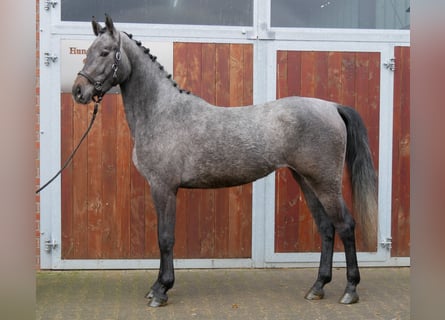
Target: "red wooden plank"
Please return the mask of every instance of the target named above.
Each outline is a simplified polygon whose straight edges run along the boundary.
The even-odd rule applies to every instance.
[[[314,91],[314,96],[321,99],[329,99],[328,82],[328,57],[329,53],[324,51],[314,52],[315,58]]]
[[[340,103],[347,106],[355,107],[355,95],[356,91],[355,90],[355,53],[351,52],[342,52],[342,65],[341,74],[342,92],[341,99]]]
[[[62,259],[66,259],[72,257],[74,253],[73,224],[73,168],[71,163],[62,173],[61,178],[61,195],[62,199],[61,206],[62,247]],[[73,100],[70,94],[61,94],[61,154],[62,164],[66,161],[73,149]]]
[[[241,241],[239,250],[238,255],[239,258],[248,258],[252,256],[252,250],[251,252],[252,244],[252,189],[252,184],[248,184],[240,187],[241,196],[240,203],[241,208],[240,227]]]
[[[187,211],[188,193],[190,190],[183,189],[179,189],[177,196],[177,206],[176,204],[177,212],[176,216],[175,239],[175,257],[180,258],[186,258],[188,250],[187,249],[188,245],[187,236]]]
[[[297,232],[298,236],[297,247],[299,252],[309,252],[318,250],[314,244],[317,234],[313,232],[315,231],[313,218],[306,204],[304,196],[299,187],[296,183],[298,190],[298,200],[297,204],[298,208],[298,227]]]
[[[215,203],[217,210],[215,218],[215,258],[219,258],[228,257],[229,249],[228,243],[229,231],[229,218],[228,214],[229,208],[229,192],[227,188],[219,190],[215,194]]]
[[[380,69],[381,63],[380,52],[374,53],[369,53],[369,65],[368,88],[369,94],[368,100],[369,116],[365,123],[367,127],[368,131],[368,135],[374,164],[377,171],[379,166],[378,160],[379,148],[379,130],[380,108]]]
[[[244,83],[243,90],[243,105],[249,105],[253,104],[253,45],[247,44],[243,46],[244,51],[243,56],[244,54],[243,61],[243,79]]]
[[[200,97],[202,93],[201,87],[202,89],[201,69],[202,71],[202,49],[201,51],[202,45],[199,43],[188,43],[187,46],[187,54],[186,58],[187,66],[187,80],[186,87]]]
[[[116,209],[119,216],[116,222],[119,226],[121,235],[119,244],[120,250],[119,256],[122,258],[127,258],[130,254],[130,195],[131,182],[130,177],[130,171],[132,148],[132,143],[128,126],[125,116],[123,104],[121,96],[117,96],[116,99],[117,119],[116,128],[116,148],[117,152],[116,157],[116,186],[117,190],[116,197],[116,202],[118,206]]]
[[[173,57],[174,55],[173,64],[173,74],[175,80],[181,88],[187,89],[186,85],[188,84],[187,71],[188,65],[186,60],[187,54],[187,43],[174,43],[173,50]]]
[[[144,237],[144,258],[151,258],[158,259],[159,257],[158,235],[157,232],[157,215],[151,195],[150,188],[149,184],[144,180],[144,216],[145,220]]]
[[[203,194],[202,200],[203,202],[202,207],[204,208],[199,212],[199,216],[200,224],[199,222],[200,245],[200,252],[199,256],[202,258],[211,258],[215,257],[215,219],[216,215],[215,198],[215,194],[217,190],[210,190],[202,190]]]
[[[280,169],[276,171],[276,177],[275,184],[276,182],[275,221],[275,252],[293,252],[297,251],[298,239],[298,235],[299,213],[297,209],[299,198],[299,189],[296,183],[292,183],[289,179],[293,179],[287,169]]]
[[[200,221],[199,217],[202,209],[202,193],[197,190],[188,190],[187,205],[185,213],[187,217],[187,230],[186,228],[187,236],[187,256],[190,258],[199,258],[200,248],[200,233],[199,235],[200,227]]]
[[[341,98],[341,92],[342,84],[341,79],[342,61],[342,57],[340,52],[336,52],[330,51],[328,54],[328,100],[336,102],[340,102]]]
[[[356,101],[354,107],[360,114],[364,118],[369,119],[368,113],[370,112],[368,104],[368,98],[369,94],[368,90],[369,58],[369,54],[365,52],[356,53],[355,66],[355,75]]]
[[[130,190],[131,196],[130,209],[131,207],[130,216],[130,258],[143,258],[145,247],[144,243],[145,239],[145,180],[138,172],[132,163],[130,170],[131,184]]]
[[[410,181],[410,175],[409,171],[410,165],[410,138],[409,134],[410,102],[409,98],[410,88],[410,72],[409,68],[410,60],[410,54],[409,47],[396,47],[395,52],[396,66],[394,82],[394,112],[393,135],[393,175],[392,179],[393,183],[392,194],[392,235],[393,241],[392,256],[409,256],[410,246],[410,237],[409,233],[410,227],[409,205],[410,195],[409,189]]]
[[[103,144],[102,139],[102,110],[107,107],[106,101],[104,101],[94,124],[87,138],[88,154],[87,164],[88,168],[88,194],[87,198],[88,204],[88,258],[102,258],[102,241],[103,219],[104,201],[103,203],[102,182],[103,177],[102,166],[102,148]],[[88,107],[88,118],[90,118],[92,114],[92,103]]]
[[[230,102],[229,94],[230,90],[230,79],[229,75],[230,65],[230,44],[218,44],[216,48],[216,54],[215,58],[216,62],[216,75],[215,73],[216,81],[216,95],[215,99],[216,105],[221,106],[229,106]]]
[[[315,53],[311,51],[304,51],[301,55],[301,95],[308,97],[314,97],[315,91],[314,92],[315,86],[314,84],[315,80]]]
[[[88,206],[87,199],[88,189],[87,170],[88,149],[87,144],[83,143],[79,148],[72,162],[73,170],[73,225],[76,228],[73,230],[74,248],[74,252],[73,256],[77,258],[88,258]],[[73,110],[73,140],[76,144],[80,140],[86,129],[88,124],[87,123],[88,108],[83,105],[75,104]]]
[[[287,74],[288,82],[288,92],[289,96],[301,96],[301,71],[302,73],[301,66],[301,51],[288,51],[288,70]]]
[[[289,66],[288,68],[287,58],[288,52],[286,51],[277,51],[277,72],[276,79],[277,77],[276,90],[276,94],[277,98],[285,97],[289,96],[288,91],[288,72]]]
[[[229,79],[229,105],[232,107],[243,106],[243,88],[244,84],[243,73],[243,45],[239,44],[230,44],[230,55],[229,62],[230,60]]]
[[[121,236],[121,231],[117,209],[116,196],[117,196],[116,171],[116,165],[117,151],[116,147],[117,141],[116,132],[117,122],[116,118],[117,112],[116,94],[108,94],[103,99],[101,112],[102,128],[102,157],[101,161],[102,173],[102,192],[103,220],[101,231],[102,235],[102,245],[101,256],[112,258],[117,258],[121,256],[122,249],[120,240]]]
[[[229,214],[228,235],[228,257],[236,257],[238,253],[239,248],[241,241],[241,236],[239,228],[240,224],[241,209],[240,206],[241,196],[239,187],[233,187],[229,189],[229,209],[228,216]]]
[[[215,65],[216,45],[211,43],[209,44],[202,44],[202,80],[203,84],[201,92],[201,97],[208,102],[215,105],[215,93],[216,87],[215,89],[216,84],[215,77]]]

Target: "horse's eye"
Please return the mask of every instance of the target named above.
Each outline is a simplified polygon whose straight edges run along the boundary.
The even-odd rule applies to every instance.
[[[108,56],[109,52],[110,51],[102,51],[100,54],[101,57],[105,57]]]

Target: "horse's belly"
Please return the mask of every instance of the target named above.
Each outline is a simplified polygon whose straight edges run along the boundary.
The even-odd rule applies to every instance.
[[[261,178],[262,178],[272,172],[274,168],[265,167],[261,168],[254,168],[248,169],[240,167],[236,168],[232,167],[222,171],[214,170],[210,170],[206,172],[201,171],[195,175],[185,176],[181,183],[180,187],[187,188],[220,188],[237,186],[249,183]]]

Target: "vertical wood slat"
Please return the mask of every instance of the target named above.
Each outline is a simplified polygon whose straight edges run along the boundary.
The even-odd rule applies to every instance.
[[[87,200],[88,188],[88,184],[86,172],[88,155],[88,149],[86,143],[83,143],[79,148],[72,162],[73,170],[72,190],[73,194],[73,226],[76,226],[73,230],[73,240],[74,244],[73,257],[80,258],[88,258],[88,204]],[[88,107],[81,105],[73,105],[73,140],[75,144],[80,140],[87,127]],[[65,146],[63,142],[61,146]]]
[[[103,222],[103,214],[104,208],[102,182],[103,178],[102,163],[102,158],[103,154],[102,149],[103,144],[102,139],[102,124],[103,118],[102,114],[103,110],[100,110],[93,126],[86,140],[88,149],[88,156],[87,163],[88,173],[87,177],[88,183],[88,192],[87,196],[88,210],[88,258],[102,258],[102,232],[104,227]],[[105,97],[101,107],[106,107],[110,102],[109,97]],[[92,105],[88,105],[88,112],[90,116],[92,112]]]
[[[61,214],[62,228],[61,232],[62,236],[62,259],[71,258],[74,254],[73,220],[74,219],[73,214],[74,214],[73,205],[73,165],[72,163],[62,172],[61,179],[61,184],[62,198],[66,201],[62,201]],[[66,147],[61,150],[61,158],[64,162],[69,156],[70,150],[74,149],[73,142],[73,119],[72,115],[73,101],[70,96],[64,95],[61,99],[61,135],[66,138],[64,140]]]
[[[62,194],[67,195],[62,197],[63,250],[65,259],[93,258],[158,258],[156,223],[156,215],[150,195],[150,189],[144,178],[138,173],[131,160],[132,143],[123,108],[121,96],[111,94],[105,96],[96,121],[85,145],[81,146],[72,164],[72,172],[65,172]],[[179,190],[177,208],[178,212],[175,253],[175,258],[216,258],[247,257],[251,256],[251,185],[238,188],[211,190]],[[190,89],[210,102],[226,106],[252,104],[253,49],[251,45],[205,44],[175,43],[174,48],[174,74],[179,86]],[[64,131],[62,131],[62,156],[72,151],[72,142],[77,142],[85,130],[92,113],[92,104],[87,107],[73,103],[70,94],[62,94],[62,118]],[[230,234],[233,238],[229,241]]]
[[[116,142],[116,207],[117,219],[116,223],[120,224],[121,235],[120,240],[119,256],[127,259],[130,255],[130,218],[131,206],[129,201],[131,193],[131,170],[132,162],[131,158],[132,150],[132,145],[129,140],[130,132],[127,124],[125,120],[122,98],[118,96],[116,102],[116,135],[117,133]]]
[[[121,224],[119,223],[120,217],[118,216],[116,199],[117,195],[117,177],[116,173],[117,157],[117,138],[116,134],[117,120],[117,95],[107,95],[103,104],[108,104],[113,107],[107,107],[101,108],[102,128],[102,158],[101,162],[102,174],[102,188],[103,226],[101,231],[102,237],[102,244],[101,255],[113,258],[120,256],[121,246]]]
[[[283,51],[277,53],[277,86],[286,85],[285,91],[297,95],[327,99],[355,107],[361,114],[370,134],[370,142],[374,160],[378,158],[379,80],[380,76],[378,68],[380,62],[380,53],[314,52],[301,52]],[[320,241],[317,230],[299,187],[294,180],[289,170],[283,168],[276,173],[276,204],[275,247],[276,252],[303,252],[320,251]],[[346,170],[343,180],[343,191],[346,202],[351,209],[352,197],[348,173]],[[366,248],[360,238],[361,231],[358,225],[357,230],[358,249],[362,251],[375,251],[376,247]],[[337,236],[335,246],[336,251],[343,250],[343,247]],[[283,97],[281,88],[277,88],[277,98]],[[378,169],[378,162],[374,163]],[[299,54],[302,59],[297,59]],[[287,77],[282,75],[287,73]]]
[[[391,252],[392,256],[401,257],[405,257],[410,255],[410,155],[410,53],[410,47],[395,47],[395,57],[396,65],[394,83],[394,105],[393,140],[392,209],[392,248]]]

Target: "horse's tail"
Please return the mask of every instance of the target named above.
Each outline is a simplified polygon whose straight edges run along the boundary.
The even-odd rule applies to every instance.
[[[373,164],[368,139],[367,130],[358,112],[351,108],[342,106],[337,107],[339,113],[346,125],[347,133],[346,162],[348,166],[351,178],[353,201],[353,207],[357,218],[360,224],[365,244],[372,247],[377,243],[377,219],[378,215],[377,192],[377,176]]]

